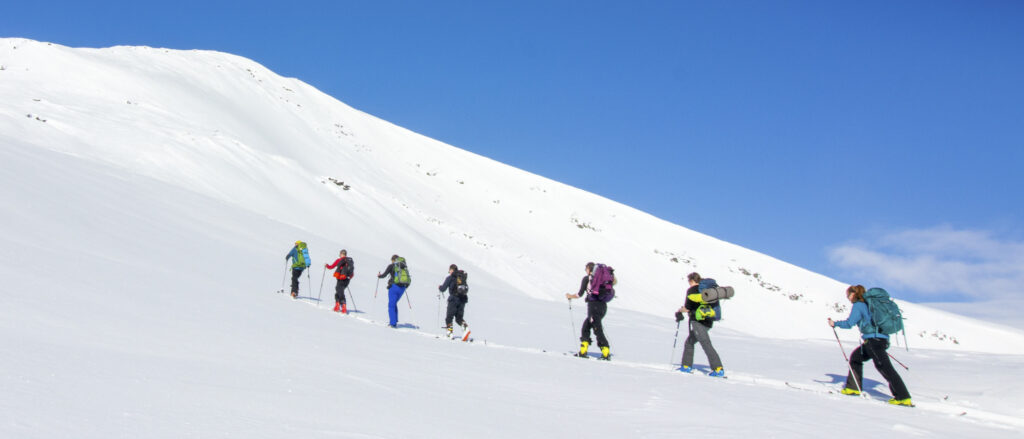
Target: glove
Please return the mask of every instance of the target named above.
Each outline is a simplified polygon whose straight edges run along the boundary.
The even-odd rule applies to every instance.
[[[677,322],[681,322],[683,319],[684,321],[685,315],[681,312],[677,311],[675,314],[675,318]]]

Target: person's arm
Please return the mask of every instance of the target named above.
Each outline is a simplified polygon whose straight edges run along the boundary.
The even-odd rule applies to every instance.
[[[570,294],[566,294],[567,299],[572,299],[581,297],[586,293],[589,286],[590,276],[588,275],[583,277],[579,291],[574,295]]]
[[[449,275],[439,287],[439,291],[443,292],[451,288],[451,284],[453,283],[454,275]]]
[[[855,326],[867,317],[866,312],[867,305],[861,302],[854,303],[849,316],[846,320],[834,321],[832,326],[844,329],[849,329]]]
[[[394,264],[389,264],[386,268],[383,273],[378,273],[378,278],[383,278],[388,276],[392,273]]]
[[[330,269],[334,269],[337,265],[337,264],[341,262],[341,258],[339,258],[331,264],[329,265],[325,264],[325,268]]]
[[[583,277],[580,288],[576,295],[578,296],[576,297],[582,297],[587,291],[589,287],[590,281],[590,276],[589,275]]]

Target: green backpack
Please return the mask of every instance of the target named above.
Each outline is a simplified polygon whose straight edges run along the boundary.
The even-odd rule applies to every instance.
[[[869,309],[871,316],[870,322],[868,330],[874,328],[874,332],[889,335],[894,334],[904,329],[902,314],[898,306],[890,297],[886,290],[879,288],[871,288],[864,293],[864,299]]]
[[[293,262],[293,268],[308,268],[311,264],[308,248],[306,242],[298,241],[295,246],[297,250],[296,255]]]
[[[395,284],[403,287],[407,287],[410,285],[411,281],[405,258],[399,256],[393,264],[393,280]]]

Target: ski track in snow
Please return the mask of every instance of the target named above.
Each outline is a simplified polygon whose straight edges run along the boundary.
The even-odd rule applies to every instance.
[[[879,398],[870,396],[860,397],[839,394],[839,388],[821,384],[814,386],[803,383],[796,383],[728,370],[724,379],[700,375],[705,373],[699,370],[692,374],[685,374],[664,366],[655,364],[618,360],[613,357],[612,361],[594,361],[594,363],[605,364],[609,367],[625,367],[644,370],[654,373],[664,373],[679,376],[683,379],[704,379],[717,381],[722,385],[745,385],[781,391],[802,391],[833,399],[849,400],[855,403],[878,403],[888,405],[888,398]],[[927,411],[958,418],[970,422],[982,422],[1005,426],[1007,428],[1024,428],[1024,419],[1003,415],[951,404],[945,404],[940,401],[928,401],[924,398],[916,397],[914,407],[891,407],[895,409],[918,410]],[[531,354],[545,355],[555,357],[566,357],[565,353],[550,352],[538,349],[509,346],[484,341],[477,346],[495,349],[502,349]],[[448,343],[454,342],[440,336],[416,329],[399,327],[399,329],[388,329],[425,338],[442,340]],[[367,317],[337,313],[340,317],[354,320],[375,326],[387,328],[387,324]],[[906,433],[925,434],[926,431],[907,426],[894,426],[895,430]],[[301,295],[299,300],[293,300],[321,309],[318,304],[310,300],[303,300]],[[577,358],[569,356],[567,360],[583,361]],[[475,343],[463,343],[471,346]],[[335,313],[328,308],[327,312]],[[597,360],[596,356],[589,359]]]

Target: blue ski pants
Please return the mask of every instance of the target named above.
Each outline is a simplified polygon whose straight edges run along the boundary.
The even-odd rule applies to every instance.
[[[407,287],[400,286],[394,283],[388,290],[389,304],[388,302],[389,322],[390,326],[396,326],[398,321],[398,315],[397,304],[405,292]]]

